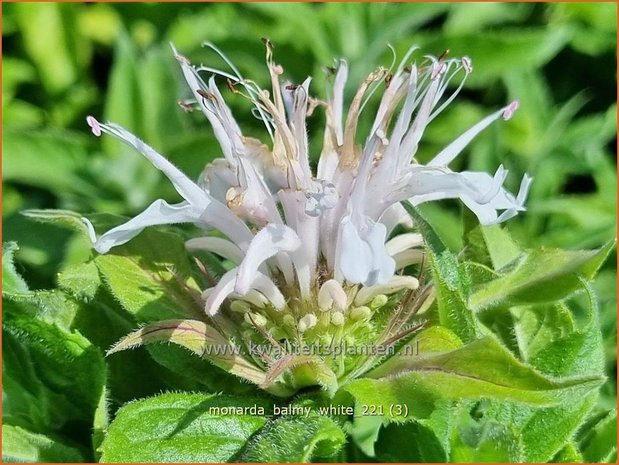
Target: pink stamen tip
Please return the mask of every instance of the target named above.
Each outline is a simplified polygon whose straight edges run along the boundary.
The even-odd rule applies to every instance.
[[[432,70],[431,79],[434,80],[441,76],[446,71],[447,67],[447,65],[443,62],[439,62],[435,63]]]
[[[88,116],[86,119],[87,123],[90,127],[92,131],[93,134],[98,137],[102,135],[102,130],[100,125],[98,121],[92,116]]]
[[[503,119],[507,121],[507,120],[511,119],[516,110],[518,109],[520,104],[518,100],[514,100],[506,107],[503,113]]]

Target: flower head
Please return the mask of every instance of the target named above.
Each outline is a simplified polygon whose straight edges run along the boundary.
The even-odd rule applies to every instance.
[[[205,250],[235,262],[236,266],[221,277],[217,285],[202,292],[207,315],[216,315],[227,302],[231,311],[240,309],[245,324],[279,338],[336,336],[344,325],[349,325],[347,334],[376,329],[370,322],[373,312],[387,304],[389,297],[420,286],[416,278],[398,275],[397,271],[423,260],[422,237],[414,232],[389,237],[397,224],[413,226],[399,202],[407,200],[414,204],[449,198],[460,199],[485,225],[501,222],[522,211],[531,179],[525,175],[516,197],[502,187],[508,172],[500,165],[493,176],[480,172],[455,172],[447,167],[477,134],[498,119],[509,119],[518,107],[517,100],[487,116],[439,152],[429,163],[422,165],[414,158],[426,128],[457,95],[473,68],[469,58],[447,59],[428,56],[412,61],[413,48],[396,69],[377,68],[361,83],[345,113],[344,94],[349,66],[342,59],[333,70],[327,99],[321,100],[310,96],[310,78],[297,85],[282,81],[283,68],[273,61],[272,45],[266,40],[266,59],[272,88],[270,93],[242,76],[230,62],[230,72],[195,65],[173,49],[194,98],[182,106],[198,107],[208,120],[221,147],[223,157],[208,165],[195,183],[161,155],[125,129],[113,123],[102,124],[89,115],[87,121],[96,136],[107,133],[134,147],[168,177],[184,201],[171,205],[160,198],[134,218],[94,239],[94,248],[101,254],[130,240],[148,226],[191,222],[204,230],[204,236],[187,241],[188,251]],[[271,138],[268,145],[243,135],[215,82],[217,77],[227,79],[230,90],[249,99]],[[309,152],[306,119],[319,107],[327,113],[324,140],[316,170],[311,169],[313,158]],[[357,125],[370,95],[381,87],[385,88],[372,124],[363,144],[358,145]],[[207,234],[213,228],[223,233],[227,239]]]

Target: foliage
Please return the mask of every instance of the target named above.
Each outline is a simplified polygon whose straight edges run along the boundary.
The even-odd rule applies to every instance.
[[[3,3],[3,442],[4,461],[126,462],[293,461],[501,462],[616,461],[616,274],[614,241],[616,226],[616,175],[613,148],[616,137],[615,75],[616,5],[609,3],[402,3],[105,4]],[[208,39],[227,52],[243,73],[265,85],[262,35],[274,42],[277,59],[296,82],[312,74],[314,92],[322,96],[322,68],[343,55],[351,62],[349,99],[357,83],[377,64],[390,63],[389,41],[400,57],[413,42],[437,56],[445,49],[470,56],[476,68],[460,99],[428,129],[418,158],[427,160],[457,134],[509,99],[520,98],[521,108],[509,125],[491,127],[474,142],[458,168],[493,171],[501,162],[514,173],[530,172],[535,178],[526,213],[504,227],[481,227],[454,203],[408,210],[425,236],[437,301],[419,314],[427,326],[406,343],[420,353],[412,358],[401,352],[331,394],[312,388],[292,399],[275,398],[238,379],[227,362],[201,358],[197,341],[155,335],[182,346],[159,345],[103,356],[110,347],[137,327],[167,320],[199,320],[201,310],[190,294],[204,287],[203,276],[182,250],[190,230],[173,227],[147,231],[112,255],[94,256],[80,217],[84,213],[97,225],[113,225],[157,197],[173,199],[175,194],[143,159],[111,140],[101,143],[87,136],[84,116],[93,113],[120,122],[148,141],[194,178],[218,154],[217,144],[198,114],[184,114],[175,101],[187,95],[167,42],[171,41],[185,54],[217,62],[199,44]],[[251,135],[262,134],[243,99],[231,100],[242,127]],[[212,257],[206,264],[216,276],[227,266]],[[277,413],[276,407],[308,408],[306,414]],[[323,134],[313,130],[309,147],[319,147]],[[222,407],[248,409],[222,415]],[[342,407],[325,416],[320,408]]]

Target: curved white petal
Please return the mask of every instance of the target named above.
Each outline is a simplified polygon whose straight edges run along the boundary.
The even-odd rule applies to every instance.
[[[264,308],[269,302],[267,298],[262,294],[254,289],[252,289],[245,294],[241,295],[236,293],[231,293],[229,296],[231,299],[240,300],[248,303],[258,308]]]
[[[235,268],[230,270],[223,275],[215,287],[209,290],[205,306],[206,313],[212,316],[216,314],[224,300],[234,291],[234,286],[239,268]]]
[[[200,204],[205,207],[211,199],[208,194],[169,161],[151,147],[121,126],[113,123],[102,124],[98,122],[90,115],[87,119],[96,136],[104,132],[114,136],[131,146],[144,155],[153,165],[164,173],[172,183],[179,194],[191,203]]]
[[[417,233],[404,233],[396,236],[390,240],[385,244],[386,249],[389,255],[393,256],[399,253],[412,248],[421,246],[424,243],[422,235]]]
[[[385,225],[387,230],[387,234],[389,235],[397,225],[401,224],[407,228],[412,228],[414,224],[410,215],[404,208],[400,203],[395,203],[386,209],[380,217],[379,221]]]
[[[252,233],[248,226],[239,218],[235,215],[224,205],[218,201],[212,200],[204,210],[200,217],[200,221],[205,224],[209,225],[218,229],[223,233],[243,250],[245,251],[253,237]]]
[[[407,276],[393,276],[387,283],[379,285],[364,287],[361,288],[357,294],[354,301],[355,305],[361,306],[371,301],[375,297],[380,294],[384,294],[388,295],[403,289],[417,289],[419,286],[419,282],[415,277]]]
[[[414,264],[421,263],[424,259],[424,253],[423,249],[410,249],[397,253],[392,256],[396,263],[396,269],[401,269],[407,266]]]
[[[366,218],[366,225],[358,228],[348,216],[342,222],[337,255],[339,271],[348,282],[356,284],[372,285],[385,282],[392,277],[395,270],[395,261],[390,257],[385,248],[386,228],[383,224],[373,222]]]
[[[460,153],[471,141],[475,137],[483,130],[502,116],[506,119],[508,119],[517,107],[513,102],[483,119],[460,136],[445,148],[428,163],[428,166],[446,166],[457,157]]]
[[[223,238],[210,236],[191,239],[185,242],[185,246],[188,251],[205,250],[216,254],[237,264],[241,263],[244,257],[243,251],[235,244]]]
[[[296,250],[301,246],[301,242],[294,230],[287,226],[282,224],[269,224],[259,231],[252,240],[247,250],[246,255],[243,261],[240,265],[235,287],[235,292],[242,294],[248,291],[260,265],[269,258],[274,256],[279,252],[290,252]]]
[[[112,247],[124,244],[136,236],[146,227],[156,225],[183,223],[191,223],[198,222],[200,217],[200,211],[186,201],[179,204],[171,205],[163,200],[158,199],[137,216],[101,235],[94,244],[95,250],[102,254],[108,252]]]
[[[259,292],[270,301],[271,304],[278,310],[283,309],[286,305],[286,301],[280,290],[270,278],[262,273],[257,272],[256,276],[251,286],[251,287]]]
[[[338,281],[332,279],[324,282],[318,293],[318,305],[321,310],[329,310],[333,307],[339,310],[344,310],[347,306],[347,295]]]
[[[371,270],[371,251],[369,247],[361,238],[358,231],[350,221],[343,221],[338,243],[337,258],[337,267],[345,279],[350,282],[356,284],[361,283],[366,280]]]
[[[411,195],[410,201],[416,205],[426,202],[448,198],[459,198],[478,218],[481,224],[488,225],[504,221],[516,215],[518,211],[525,211],[524,203],[532,180],[527,174],[523,178],[518,195],[515,197],[500,186],[505,178],[506,171],[500,167],[494,177],[486,173],[474,172],[464,172],[460,173],[435,171],[435,172],[421,170],[413,174],[406,192]],[[503,213],[498,212],[505,209]]]

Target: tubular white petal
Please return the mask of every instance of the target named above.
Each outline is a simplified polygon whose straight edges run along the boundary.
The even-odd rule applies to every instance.
[[[235,244],[225,239],[211,236],[204,236],[206,237],[194,238],[185,242],[185,246],[188,251],[205,250],[216,254],[237,264],[241,263],[244,257],[243,251]]]
[[[421,263],[424,259],[424,253],[423,249],[409,249],[393,255],[393,259],[395,260],[396,264],[396,270],[401,269],[407,266],[414,264]]]
[[[412,228],[414,224],[413,223],[412,219],[408,213],[400,203],[395,203],[386,209],[380,217],[379,221],[386,226],[387,231],[387,235],[389,235],[397,225],[402,224],[406,228]]]
[[[295,230],[303,246],[296,251],[290,254],[293,261],[297,276],[302,297],[308,297],[310,293],[310,287],[315,271],[318,260],[319,248],[320,222],[320,218],[316,216],[308,214],[305,210],[307,206],[307,200],[306,195],[302,192],[287,190],[279,190],[278,195],[283,209],[287,224]]]
[[[217,285],[209,292],[205,307],[206,311],[210,315],[216,314],[225,299],[234,295],[234,287],[238,276],[239,268],[234,268],[223,275]],[[249,286],[263,295],[275,308],[279,310],[284,308],[286,304],[284,297],[272,280],[260,272],[256,272]],[[251,293],[252,300],[257,297],[255,293]],[[244,295],[243,300],[249,300]]]
[[[242,249],[245,251],[253,237],[252,232],[242,220],[236,216],[224,205],[217,201],[213,200],[204,210],[200,217],[200,221],[205,224],[210,225],[218,229],[222,232]]]
[[[385,247],[389,255],[393,256],[399,253],[414,247],[418,247],[423,245],[424,241],[422,235],[417,233],[405,233],[394,237],[385,244]]]
[[[164,173],[172,183],[179,194],[192,203],[201,204],[205,207],[211,200],[209,196],[196,184],[192,181],[174,165],[148,145],[131,133],[119,125],[111,123],[106,124],[98,123],[98,130],[114,136],[131,146],[144,155],[153,165]],[[95,118],[89,117],[89,125]]]
[[[356,228],[348,220],[342,224],[341,229],[340,236],[338,241],[336,266],[344,278],[351,283],[356,284],[364,282],[367,278],[371,270],[371,251],[369,247],[361,238]]]
[[[518,194],[517,195],[516,202],[519,206],[523,207],[524,203],[526,200],[533,178],[529,176],[526,172],[522,179]]]
[[[264,308],[268,304],[269,300],[262,294],[254,289],[252,289],[245,294],[241,295],[236,293],[231,293],[229,296],[231,299],[240,300],[248,303],[258,308]]]
[[[321,287],[318,294],[318,305],[321,310],[327,310],[333,307],[339,310],[344,310],[347,306],[347,295],[338,281],[332,279],[325,282]]]
[[[386,284],[364,287],[360,289],[355,298],[354,304],[360,306],[364,305],[372,300],[376,295],[383,294],[389,295],[403,289],[417,289],[419,286],[419,282],[416,278],[409,276],[393,276]]]
[[[237,274],[238,272],[238,268],[234,268],[223,275],[217,285],[209,291],[205,306],[206,313],[212,316],[216,314],[224,300],[233,292]]]
[[[211,103],[207,101],[202,93],[207,89],[207,86],[186,58],[180,56],[172,44],[172,48],[178,61],[179,61],[184,77],[201,109],[203,113],[207,118],[212,127],[218,141],[226,158],[231,164],[235,165],[235,159],[232,147],[232,141],[229,135],[225,130],[221,122],[216,115],[216,111]]]
[[[199,221],[200,213],[196,208],[187,202],[183,202],[179,204],[171,205],[160,199],[154,202],[141,213],[128,221],[108,231],[99,237],[94,246],[96,251],[103,254],[109,251],[112,247],[124,244],[140,233],[147,226],[181,223],[193,223]]]
[[[96,235],[94,228],[94,227],[90,221],[87,218],[83,217],[79,219],[81,220],[81,222],[86,226],[89,239],[93,245],[97,240]]]
[[[278,310],[282,310],[286,306],[286,302],[285,298],[279,289],[270,278],[262,273],[257,272],[251,287],[258,291]]]
[[[290,252],[296,250],[301,246],[301,242],[295,232],[288,226],[281,224],[269,224],[259,231],[252,240],[247,250],[245,258],[240,265],[234,291],[242,295],[249,290],[252,282],[261,264],[268,259],[280,252]]]
[[[445,148],[430,161],[426,166],[446,166],[457,157],[464,148],[483,130],[503,115],[510,107],[511,104],[486,117],[472,127],[460,136]]]
[[[342,124],[343,118],[343,109],[344,89],[348,75],[348,66],[346,60],[340,60],[335,79],[333,90],[333,98],[331,103],[332,107],[333,117],[337,141],[337,143],[340,147],[343,143],[343,128]]]
[[[358,229],[349,218],[343,220],[340,229],[340,236],[338,241],[337,262],[337,268],[344,278],[351,283],[356,284],[361,283],[367,286],[386,282],[393,274],[395,270],[395,261],[390,257],[385,248],[386,227],[382,224],[368,220],[362,231]]]

